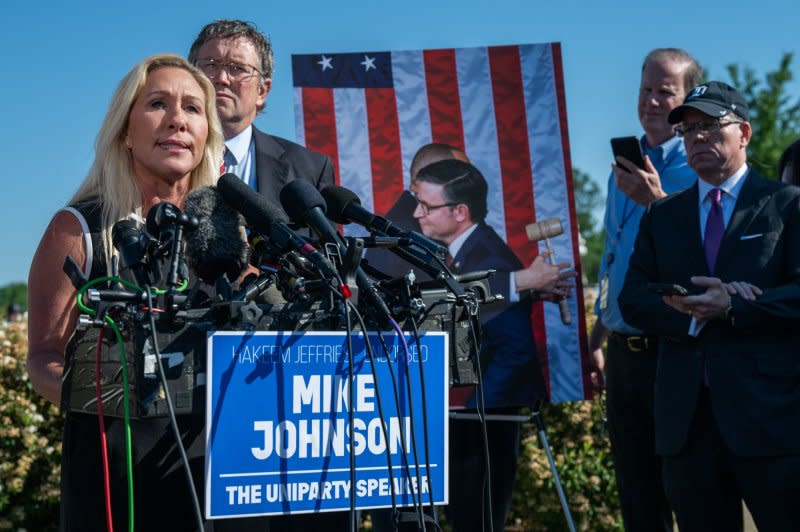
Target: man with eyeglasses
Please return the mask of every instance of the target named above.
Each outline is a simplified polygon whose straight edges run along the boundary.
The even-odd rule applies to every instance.
[[[800,189],[765,179],[747,164],[746,150],[752,135],[747,102],[732,86],[714,81],[696,87],[668,117],[684,140],[689,163],[699,176],[696,186],[651,204],[642,221],[619,304],[624,318],[632,325],[659,335],[660,345],[655,388],[656,451],[663,456],[664,486],[682,532],[717,530],[742,530],[742,499],[747,505],[759,531],[800,530],[800,329],[796,326],[800,313]],[[649,283],[678,284],[689,290],[690,295],[661,295],[649,289]]]
[[[263,110],[272,84],[273,54],[270,42],[253,24],[237,20],[219,20],[204,26],[191,47],[188,59],[203,71],[215,85],[217,110],[222,124],[226,148],[224,160],[226,172],[234,173],[260,193],[279,204],[279,192],[286,183],[297,178],[308,179],[319,189],[334,183],[332,162],[329,158],[285,139],[263,133],[253,125],[256,116]]]
[[[656,370],[657,342],[655,337],[624,320],[617,304],[617,298],[622,288],[641,217],[651,202],[667,195],[684,189],[696,182],[696,175],[688,165],[682,139],[676,136],[668,119],[669,113],[681,104],[686,94],[702,80],[702,70],[695,59],[683,49],[661,48],[650,51],[643,62],[638,98],[638,116],[645,133],[640,140],[645,165],[642,169],[621,156],[613,163],[608,185],[604,223],[606,238],[598,276],[599,294],[595,304],[596,322],[589,339],[589,348],[597,366],[593,377],[597,387],[601,387],[605,368],[606,399],[608,427],[622,516],[626,531],[672,531],[672,516],[661,485],[661,462],[654,452],[653,387]],[[601,347],[608,338],[605,365]]]
[[[222,126],[226,149],[224,156],[225,171],[233,173],[276,204],[280,205],[279,194],[284,185],[293,179],[309,179],[319,190],[334,183],[333,166],[329,158],[285,139],[264,133],[253,125],[256,116],[264,109],[267,96],[271,88],[273,69],[273,52],[270,42],[252,23],[236,20],[219,20],[204,26],[190,48],[188,59],[207,75],[216,88],[216,105]],[[348,512],[326,512],[328,513],[269,517],[268,529],[273,532],[290,532],[308,530],[348,530]],[[231,521],[231,525],[257,527],[261,530],[267,529],[264,518],[245,518]]]
[[[505,294],[505,300],[481,307],[483,334],[480,356],[483,398],[489,412],[493,414],[518,414],[516,406],[527,405],[545,397],[543,378],[536,359],[530,320],[531,299],[524,296],[516,303],[509,301],[508,274],[521,269],[521,263],[501,237],[486,222],[488,185],[478,169],[463,160],[446,159],[420,168],[410,187],[417,203],[413,215],[419,223],[422,233],[447,245],[450,256],[451,269],[456,273],[494,269],[507,275],[490,278],[491,292]],[[449,424],[450,438],[450,490],[448,519],[457,532],[488,530],[490,525],[484,490],[487,486],[484,462],[483,435],[481,423],[473,420],[451,420]],[[511,499],[519,446],[519,423],[515,421],[488,421],[487,428],[491,474],[491,493],[493,530],[502,530]],[[477,400],[474,394],[465,405],[470,408],[476,408]]]
[[[494,277],[496,283],[505,287],[500,293],[513,302],[528,295],[548,301],[556,301],[570,294],[576,274],[574,270],[567,270],[569,263],[549,264],[546,253],[541,253],[526,267],[513,271],[497,271]],[[414,181],[420,169],[439,161],[453,159],[470,162],[464,151],[443,143],[428,143],[419,148],[413,157],[410,166],[410,180]],[[411,191],[404,191],[398,198],[385,216],[395,224],[408,230],[420,231],[419,220],[413,216],[418,202]],[[368,250],[365,257],[371,266],[391,277],[403,276],[410,268],[404,261],[397,261],[395,255],[384,249],[374,248]],[[417,272],[417,279],[428,281],[429,277],[423,272]]]

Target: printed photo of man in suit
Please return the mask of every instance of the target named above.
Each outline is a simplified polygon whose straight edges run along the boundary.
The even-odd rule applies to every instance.
[[[487,184],[479,170],[469,163],[449,158],[421,169],[409,188],[417,201],[414,214],[424,235],[446,244],[451,258],[451,270],[456,273],[495,269],[498,273],[489,278],[492,293],[502,295],[505,300],[481,307],[481,316],[488,348],[484,348],[481,355],[484,362],[483,393],[487,406],[531,404],[530,395],[534,389],[542,393],[541,372],[536,368],[530,321],[530,301],[527,297],[516,303],[510,303],[508,274],[522,268],[520,261],[498,234],[484,222],[487,211]],[[509,385],[517,381],[525,382],[524,386]],[[531,386],[531,379],[536,379],[537,386]],[[559,272],[554,268],[554,281]],[[502,320],[494,320],[502,314]]]
[[[644,215],[619,302],[625,321],[660,338],[655,387],[656,452],[664,457],[663,478],[666,493],[681,531],[742,530],[742,499],[746,503],[759,530],[800,530],[800,381],[800,331],[796,325],[800,314],[800,189],[765,179],[747,164],[747,147],[753,135],[746,100],[733,88],[719,81],[696,86],[668,118],[685,141],[688,162],[700,178],[695,186],[651,204]],[[649,283],[674,283],[689,289],[689,296],[663,296],[648,288]]]
[[[513,414],[518,410],[510,405],[526,405],[544,397],[543,377],[536,358],[530,321],[531,297],[524,297],[513,304],[509,298],[509,274],[521,269],[521,263],[501,237],[483,221],[487,212],[487,182],[477,168],[463,160],[447,159],[426,166],[417,172],[410,189],[417,203],[413,214],[424,234],[445,244],[448,248],[452,271],[456,273],[493,269],[503,273],[490,278],[491,292],[504,295],[504,301],[482,306],[481,319],[483,334],[480,355],[483,394],[488,413]],[[483,435],[480,421],[453,419],[450,423],[450,462],[459,466],[451,468],[449,517],[456,531],[487,530],[489,512],[485,511],[483,490],[486,476],[484,464]],[[493,528],[501,531],[510,504],[519,446],[519,423],[515,421],[487,421],[487,430],[491,476],[491,492]],[[476,402],[474,395],[466,405],[475,408]],[[558,268],[553,268],[553,281],[558,277]]]
[[[504,283],[509,286],[502,292],[510,295],[512,302],[528,294],[538,299],[552,301],[569,296],[575,272],[563,271],[569,267],[569,263],[552,264],[548,261],[546,254],[539,254],[529,265],[513,271],[498,270],[494,279],[495,284]],[[462,150],[443,143],[430,143],[421,146],[413,156],[410,166],[410,181],[413,182],[421,169],[429,165],[443,160],[454,159],[469,163],[468,155]],[[406,189],[396,200],[385,216],[395,224],[407,230],[421,231],[419,220],[415,215],[417,204],[412,193]],[[397,277],[406,274],[410,267],[402,261],[397,261],[395,255],[384,249],[374,248],[367,251],[365,258],[370,265],[389,277]],[[423,272],[416,272],[417,280],[426,281],[431,278]],[[557,281],[552,280],[558,274]]]
[[[280,206],[279,193],[285,184],[295,179],[308,179],[318,190],[334,183],[333,165],[329,157],[307,149],[291,141],[264,133],[252,124],[263,110],[272,85],[273,65],[273,54],[271,43],[252,23],[236,20],[218,20],[203,27],[191,47],[188,59],[207,75],[216,88],[216,103],[224,134],[226,150],[224,155],[225,171],[235,174],[260,193]]]

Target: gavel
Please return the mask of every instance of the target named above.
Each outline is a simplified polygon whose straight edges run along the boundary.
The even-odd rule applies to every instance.
[[[556,264],[554,253],[549,239],[563,234],[563,227],[560,219],[556,217],[547,219],[527,225],[526,231],[529,241],[536,242],[544,240],[549,254],[551,264]],[[562,323],[569,325],[572,321],[571,313],[567,299],[562,297],[558,302]]]

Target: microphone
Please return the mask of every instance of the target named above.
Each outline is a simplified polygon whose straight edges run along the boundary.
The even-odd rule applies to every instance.
[[[296,179],[284,186],[280,193],[281,204],[294,223],[303,223],[311,228],[320,238],[324,242],[336,245],[342,253],[345,246],[342,238],[329,222],[325,215],[327,207],[325,200],[320,193],[310,182],[300,179]],[[391,321],[392,315],[383,299],[378,294],[377,290],[361,267],[355,269],[356,284],[373,307],[387,320]]]
[[[334,185],[329,185],[323,189],[321,193],[327,205],[327,217],[339,224],[346,224],[354,222],[367,228],[370,232],[391,237],[404,238],[441,256],[446,257],[446,249],[441,245],[415,231],[406,231],[395,225],[389,219],[373,214],[362,206],[359,197],[349,189]]]
[[[288,226],[286,217],[281,208],[255,191],[234,174],[228,173],[220,177],[217,184],[217,189],[225,200],[236,208],[242,215],[250,228],[257,233],[268,236],[270,240],[282,250],[296,251],[310,260],[325,277],[340,280],[338,273],[329,260],[313,246]]]
[[[115,223],[112,228],[112,243],[119,253],[124,263],[131,271],[139,287],[143,288],[152,284],[148,270],[148,256],[146,252],[146,246],[143,240],[142,235],[135,222],[125,219]]]
[[[306,225],[312,229],[323,242],[334,244],[339,246],[343,243],[341,237],[328,220],[325,215],[327,208],[326,202],[318,190],[308,181],[301,179],[295,179],[284,186],[280,192],[280,198],[281,204],[291,220],[296,223]]]
[[[221,275],[227,275],[228,280],[235,281],[249,264],[249,250],[244,237],[244,219],[223,197],[217,189],[210,187],[201,187],[192,191],[186,196],[184,204],[185,214],[198,220],[198,228],[185,236],[185,252],[188,265],[203,282],[213,285]]]
[[[399,239],[398,247],[394,247],[389,250],[422,270],[433,278],[444,282],[455,293],[463,293],[457,286],[455,277],[444,264],[447,254],[447,248],[419,233],[414,231],[406,231],[395,225],[389,220],[374,214],[361,206],[360,200],[356,194],[347,188],[331,185],[322,190],[322,194],[328,206],[328,216],[337,223],[349,223],[353,221],[365,227],[372,233]]]

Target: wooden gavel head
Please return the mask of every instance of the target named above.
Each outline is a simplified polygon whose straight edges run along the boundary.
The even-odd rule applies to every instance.
[[[560,235],[563,233],[563,227],[559,217],[547,219],[527,225],[526,227],[526,231],[529,241],[535,242]]]

